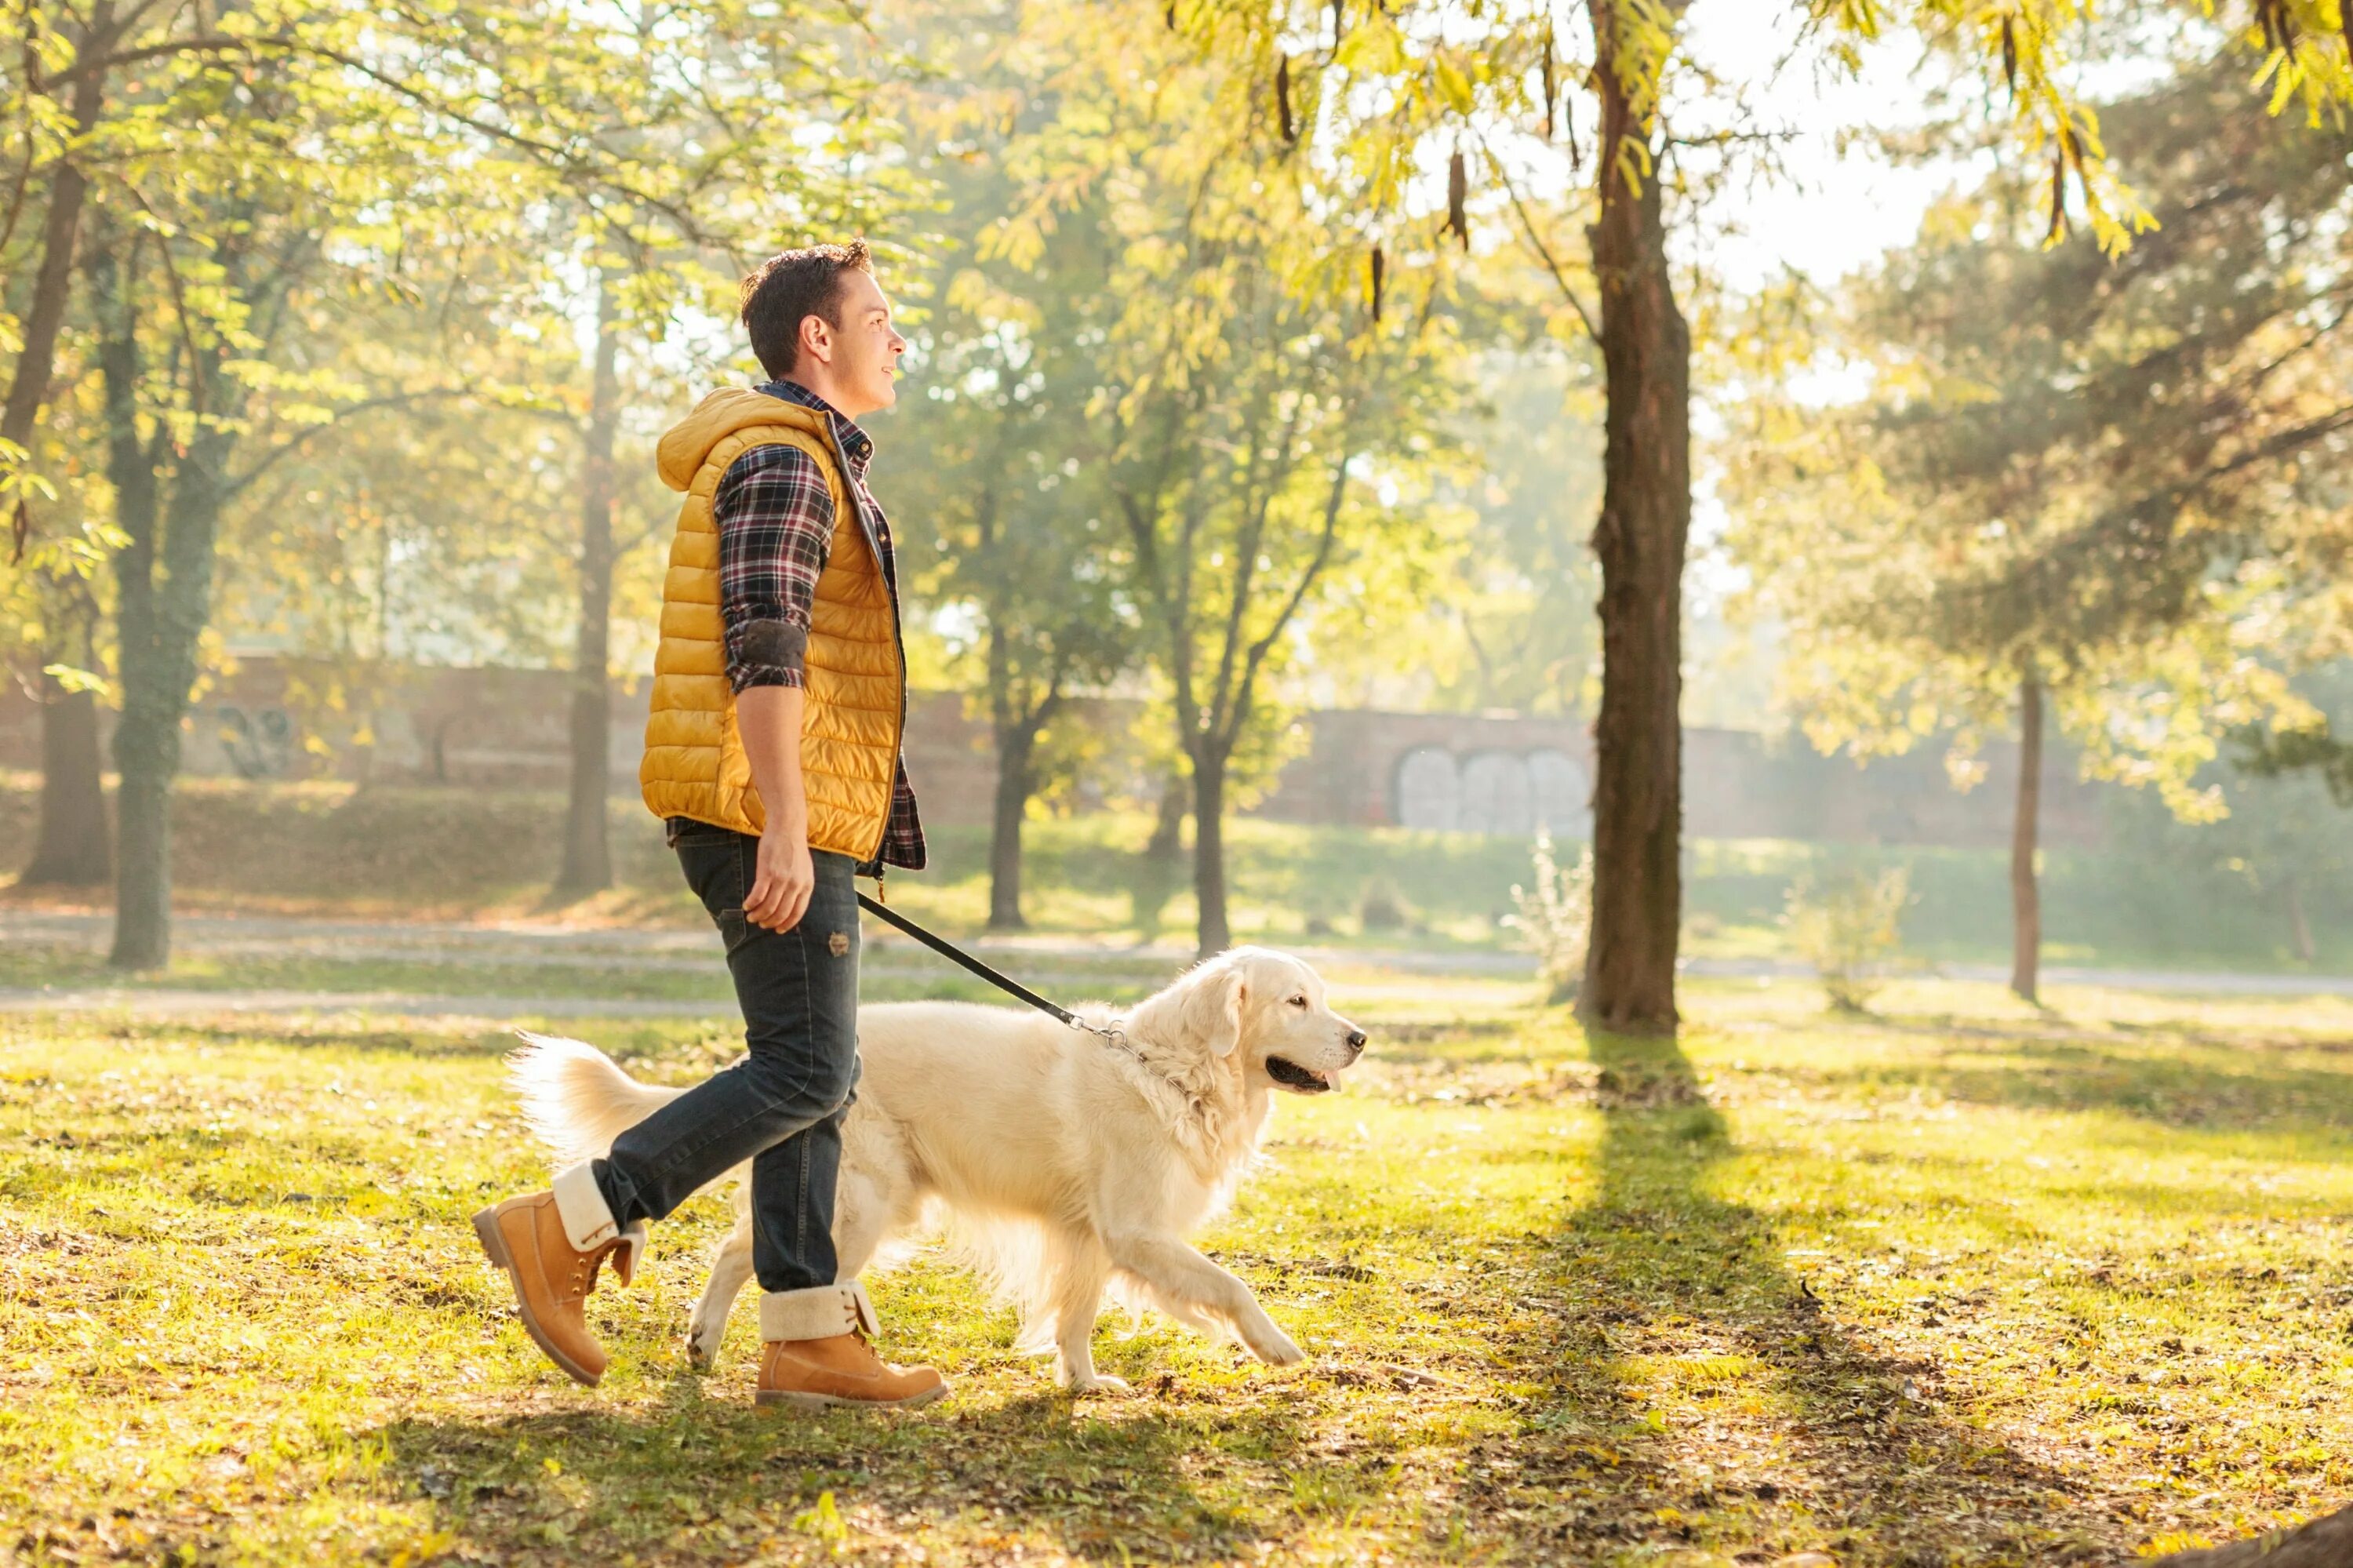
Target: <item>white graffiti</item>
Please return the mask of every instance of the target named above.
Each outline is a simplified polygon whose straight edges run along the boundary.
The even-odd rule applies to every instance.
[[[1532,837],[1539,828],[1559,838],[1582,838],[1590,833],[1589,782],[1583,768],[1565,753],[1548,748],[1520,754],[1491,749],[1473,752],[1462,758],[1442,747],[1422,747],[1405,754],[1396,768],[1392,802],[1394,820],[1406,827],[1498,836]]]

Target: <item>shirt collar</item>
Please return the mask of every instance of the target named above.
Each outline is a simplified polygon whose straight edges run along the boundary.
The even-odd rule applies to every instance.
[[[760,391],[806,408],[825,413],[830,417],[841,444],[843,454],[853,466],[862,471],[872,457],[873,444],[871,439],[853,419],[839,411],[824,399],[800,384],[790,379],[779,378],[759,387]]]

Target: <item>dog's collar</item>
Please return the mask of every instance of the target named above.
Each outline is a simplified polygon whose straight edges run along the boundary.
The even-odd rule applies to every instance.
[[[1210,1109],[1208,1099],[1187,1086],[1141,1050],[1126,1034],[1124,1016],[1114,1016],[1106,1025],[1095,1025],[1082,1020],[1073,1020],[1073,1026],[1101,1040],[1105,1045],[1124,1054],[1153,1077],[1183,1097],[1187,1111],[1197,1118],[1205,1118]]]

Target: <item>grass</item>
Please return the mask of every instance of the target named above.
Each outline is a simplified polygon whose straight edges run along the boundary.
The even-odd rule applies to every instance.
[[[1337,997],[1376,1025],[1372,1055],[1345,1095],[1280,1104],[1267,1165],[1203,1245],[1250,1280],[1314,1359],[1274,1372],[1160,1323],[1102,1339],[1101,1361],[1143,1391],[1132,1400],[1064,1399],[965,1277],[928,1255],[876,1283],[891,1352],[937,1361],[957,1383],[950,1404],[901,1417],[767,1417],[752,1411],[749,1306],[714,1374],[690,1372],[678,1341],[722,1208],[703,1198],[659,1228],[651,1277],[592,1303],[616,1366],[599,1391],[572,1388],[531,1350],[475,1250],[465,1215],[545,1176],[497,1082],[504,1035],[459,1022],[127,1022],[92,1014],[0,1022],[0,1547],[23,1561],[520,1563],[1370,1561],[1727,1564],[1819,1549],[1843,1564],[2063,1563],[2236,1535],[2353,1500],[2353,1006],[2063,992],[2046,1014],[1980,988],[1910,981],[1865,1019],[1827,1019],[1811,986],[1694,986],[1678,1043],[1593,1039],[1496,986],[1422,982]],[[731,1029],[684,1017],[584,1030],[648,1075],[691,1079],[733,1052]]]

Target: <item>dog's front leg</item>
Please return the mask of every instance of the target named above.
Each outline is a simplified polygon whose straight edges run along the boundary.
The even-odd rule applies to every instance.
[[[738,1189],[736,1224],[715,1256],[705,1289],[691,1315],[687,1341],[691,1362],[699,1369],[709,1370],[713,1364],[733,1304],[753,1272],[753,1228],[747,1184]]]
[[[1065,1234],[1054,1249],[1060,1270],[1053,1292],[1056,1345],[1056,1375],[1058,1383],[1075,1393],[1126,1394],[1130,1387],[1124,1380],[1096,1372],[1092,1357],[1092,1337],[1099,1313],[1102,1293],[1112,1262],[1089,1235]]]
[[[1108,1239],[1113,1264],[1140,1279],[1166,1299],[1179,1318],[1207,1315],[1229,1324],[1255,1355],[1271,1365],[1288,1365],[1305,1360],[1304,1352],[1262,1309],[1246,1283],[1179,1239],[1164,1235],[1135,1235]]]

